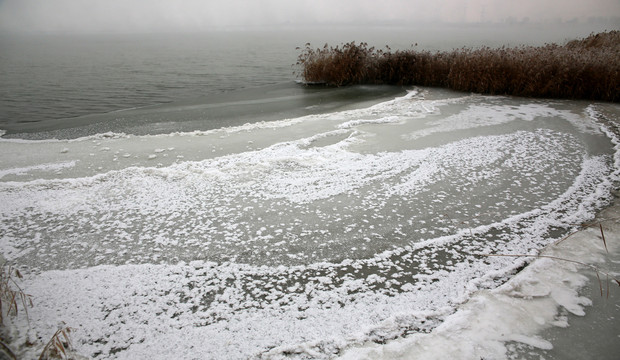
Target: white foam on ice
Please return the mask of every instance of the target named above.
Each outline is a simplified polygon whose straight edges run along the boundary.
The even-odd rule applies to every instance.
[[[67,152],[54,151],[54,156],[76,156],[94,142],[101,154],[123,155],[114,142],[144,147],[158,162],[200,136],[223,144],[233,134],[249,134],[236,140],[245,146],[264,140],[251,135],[267,129],[275,139],[260,149],[231,151],[222,155],[161,165],[126,166],[92,176],[0,182],[0,248],[5,259],[27,266],[23,287],[32,295],[36,305],[29,313],[34,335],[49,338],[61,319],[75,329],[74,339],[80,353],[99,358],[269,358],[292,357],[329,358],[356,344],[407,337],[412,343],[350,350],[385,356],[412,348],[425,332],[440,345],[449,330],[462,329],[462,351],[476,351],[465,318],[491,322],[481,315],[517,294],[548,299],[535,323],[562,322],[551,315],[559,303],[577,314],[584,301],[560,290],[562,284],[548,288],[526,278],[510,291],[503,284],[527,261],[521,258],[483,257],[478,254],[503,253],[534,253],[579,223],[591,218],[609,199],[609,191],[617,178],[618,140],[604,149],[611,136],[594,135],[604,150],[593,152],[562,110],[538,103],[503,106],[473,97],[428,101],[412,92],[404,97],[368,108],[198,133],[125,137],[112,134],[53,145],[71,147]],[[417,149],[403,148],[396,151],[352,151],[364,141],[364,132],[379,132],[436,121],[447,107],[460,113],[467,128],[509,120],[526,124],[537,118],[569,125],[511,128],[500,133],[475,135]],[[494,337],[487,333],[488,347],[501,353],[507,340],[547,348],[549,342],[537,336],[538,329],[524,323],[522,330]],[[550,264],[541,260],[521,273],[527,274]],[[567,289],[580,286],[578,275]],[[45,151],[46,143],[32,142]],[[520,318],[515,310],[512,323]]]
[[[600,133],[600,128],[585,117],[575,114],[567,110],[558,110],[547,104],[541,103],[527,103],[514,105],[510,104],[502,105],[478,104],[472,104],[464,111],[462,111],[457,114],[430,121],[427,127],[423,129],[403,135],[404,139],[413,140],[436,133],[450,132],[481,127],[498,125],[516,121],[533,121],[538,118],[549,117],[557,117],[566,120],[583,132]]]
[[[34,171],[43,172],[57,172],[69,168],[76,166],[76,161],[63,161],[65,162],[53,163],[49,163],[36,165],[25,167],[12,168],[4,169],[0,169],[0,179],[8,175],[19,175]]]

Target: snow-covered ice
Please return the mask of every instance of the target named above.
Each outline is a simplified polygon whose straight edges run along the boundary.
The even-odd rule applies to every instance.
[[[76,351],[95,359],[174,358],[356,358],[438,356],[437,349],[461,358],[509,357],[513,342],[547,350],[553,345],[539,333],[549,326],[566,325],[557,308],[579,314],[589,302],[577,292],[586,282],[575,266],[541,258],[521,270],[531,259],[520,257],[487,257],[491,254],[534,254],[593,218],[612,199],[611,192],[619,178],[619,139],[605,119],[618,115],[601,105],[443,93],[426,90],[365,108],[200,132],[144,136],[108,134],[77,139],[32,141],[0,139],[0,249],[4,258],[24,271],[23,288],[33,296],[34,306],[29,312],[31,331],[23,318],[15,320],[22,336],[49,338],[62,320],[72,327]]]

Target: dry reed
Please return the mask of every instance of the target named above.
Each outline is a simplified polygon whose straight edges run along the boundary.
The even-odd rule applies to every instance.
[[[57,359],[61,359],[66,360],[71,359],[71,352],[73,347],[71,342],[70,333],[72,329],[68,327],[64,327],[56,331],[56,332],[48,342],[37,360]]]
[[[28,317],[27,308],[33,306],[31,296],[25,293],[17,283],[15,277],[21,280],[22,276],[19,270],[15,269],[10,266],[8,268],[3,266],[0,272],[0,323],[4,323],[5,314],[17,316],[19,311],[20,305]]]
[[[301,68],[300,75],[306,83],[339,86],[355,84],[386,84],[448,87],[455,90],[479,93],[535,97],[598,100],[620,102],[620,31],[610,31],[591,35],[584,39],[571,41],[563,45],[549,44],[539,47],[529,46],[493,48],[485,47],[473,49],[465,48],[444,52],[416,51],[412,50],[392,52],[389,48],[376,49],[363,42],[358,45],[354,42],[334,47],[326,46],[315,49],[308,43],[299,55],[297,63]]]
[[[25,313],[28,320],[28,315],[27,308],[33,306],[31,296],[25,293],[18,284],[15,278],[22,279],[20,271],[12,267],[3,265],[0,271],[0,355],[13,359],[17,359],[14,353],[7,343],[4,325],[5,317],[12,316],[18,316],[20,306]]]
[[[28,308],[33,306],[32,298],[22,290],[16,279],[22,279],[21,273],[16,269],[11,266],[2,265],[0,271],[0,358],[18,359],[8,344],[6,337],[6,330],[4,322],[5,318],[9,316],[17,316],[21,307],[27,319],[29,322]],[[65,326],[57,331],[51,338],[45,346],[38,359],[40,360],[55,359],[63,359],[67,360],[73,358],[70,336],[71,329]]]

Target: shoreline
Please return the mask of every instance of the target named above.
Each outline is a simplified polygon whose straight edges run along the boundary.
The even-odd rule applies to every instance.
[[[565,261],[539,257],[534,259],[522,270],[497,288],[480,290],[463,304],[440,325],[428,333],[418,333],[388,342],[384,345],[369,343],[347,349],[337,358],[341,360],[366,359],[441,359],[448,358],[471,359],[558,359],[609,358],[617,351],[615,344],[620,336],[620,323],[614,320],[620,318],[620,306],[610,306],[620,301],[620,289],[612,279],[607,285],[604,275],[600,274],[601,282],[599,287],[596,272],[590,268]],[[620,279],[620,190],[617,186],[612,192],[613,198],[610,204],[599,211],[591,223],[602,223],[606,240],[607,254],[598,226],[585,228],[558,244],[545,249],[544,254],[587,263]]]
[[[338,358],[342,360],[365,359],[443,359],[447,357],[469,359],[506,359],[510,358],[529,359],[555,359],[559,360],[591,358],[613,358],[617,350],[614,346],[620,336],[620,322],[613,320],[620,318],[620,306],[609,306],[620,302],[620,290],[612,280],[607,284],[604,276],[582,265],[545,258],[535,258],[523,269],[499,287],[489,290],[481,290],[470,298],[440,325],[427,334],[415,334],[409,337],[393,340],[384,345],[364,344],[345,350]],[[603,225],[606,243],[604,245],[599,227],[588,227],[576,233],[557,245],[550,246],[544,250],[545,254],[587,263],[620,279],[620,184],[617,177],[610,191],[610,202],[598,211],[589,223]],[[603,116],[599,112],[602,129],[608,132],[607,137],[619,147],[620,131],[618,118],[614,116]],[[502,322],[507,317],[496,314],[505,314],[513,316],[512,323]],[[562,268],[567,270],[555,277],[552,272]],[[612,161],[618,166],[618,152]],[[537,307],[541,303],[546,303],[547,309]],[[547,319],[540,316],[546,310]]]
[[[584,316],[569,316],[567,328],[556,327],[547,329],[542,333],[543,337],[552,339],[554,349],[547,351],[535,350],[535,353],[548,359],[557,359],[612,358],[617,350],[616,342],[620,336],[620,324],[616,319],[620,319],[620,288],[613,281],[606,285],[605,276],[601,274],[602,288],[597,284],[598,280],[594,272],[586,274],[588,281],[584,287],[579,290],[580,294],[591,299],[592,303],[586,310]],[[609,255],[605,255],[601,270],[607,270],[615,275],[620,274],[620,231],[620,197],[617,189],[613,192],[614,198],[612,204],[600,211],[594,221],[606,223],[609,228],[605,229],[606,240],[612,240],[616,248]],[[585,336],[583,335],[597,333],[598,336]],[[531,351],[521,353],[525,355],[531,353]],[[581,346],[573,346],[577,342]]]

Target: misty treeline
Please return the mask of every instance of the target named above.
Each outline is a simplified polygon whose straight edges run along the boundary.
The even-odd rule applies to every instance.
[[[365,43],[357,44],[353,42],[334,47],[313,48],[307,43],[298,58],[299,74],[305,82],[339,86],[358,84],[386,84],[448,87],[455,90],[488,94],[504,94],[517,96],[620,101],[620,31],[610,31],[591,35],[587,38],[570,41],[564,45],[548,44],[541,46],[522,46],[511,48],[464,48],[441,52],[406,50],[391,51],[389,47],[377,49]]]

